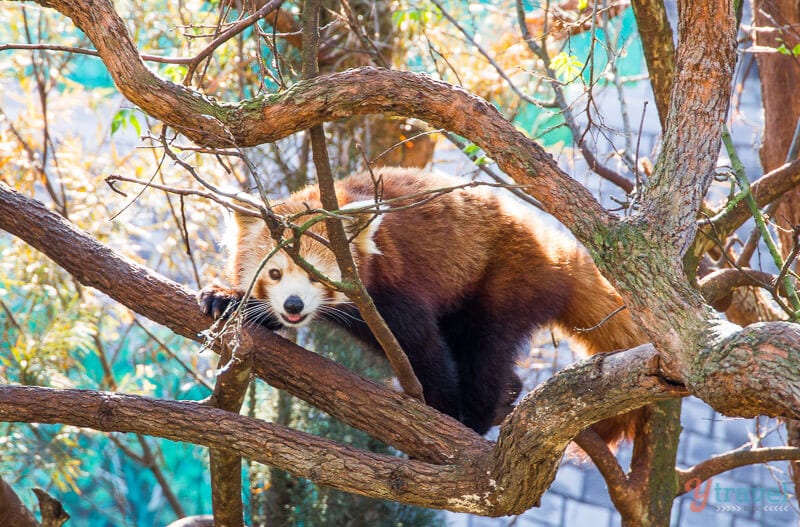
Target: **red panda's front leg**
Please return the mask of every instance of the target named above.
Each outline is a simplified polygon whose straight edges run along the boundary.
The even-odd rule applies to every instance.
[[[216,319],[229,317],[237,307],[244,295],[242,291],[226,287],[216,283],[212,283],[201,290],[197,295],[197,299],[201,312]],[[284,327],[278,320],[269,308],[265,306],[265,301],[251,299],[244,311],[245,319],[262,325],[272,330],[278,330]]]
[[[203,288],[197,295],[197,300],[202,313],[211,316],[216,319],[229,315],[241,299],[244,293],[240,291],[228,288],[216,283],[213,283]]]

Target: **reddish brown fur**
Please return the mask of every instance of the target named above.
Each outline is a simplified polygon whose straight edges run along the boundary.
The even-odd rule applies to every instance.
[[[485,432],[487,404],[503,405],[498,391],[513,391],[514,378],[511,372],[515,352],[534,329],[553,324],[572,336],[589,354],[629,348],[646,341],[625,310],[590,331],[576,333],[575,328],[592,328],[623,304],[620,297],[598,271],[587,253],[570,239],[539,224],[533,216],[512,214],[504,202],[486,189],[471,188],[452,191],[413,208],[385,213],[373,239],[382,254],[370,254],[361,243],[354,252],[362,279],[407,352],[428,396],[438,382],[451,383],[454,375],[460,387],[457,403],[449,392],[431,394],[432,405],[463,420],[481,433]],[[239,235],[233,244],[229,275],[236,290],[247,286],[243,270],[265,256],[272,244],[266,229],[240,218]],[[380,168],[382,200],[417,194],[462,183],[453,179],[411,170]],[[357,174],[337,183],[338,198],[342,204],[374,199],[375,186],[369,174]],[[320,207],[317,187],[308,187],[275,206],[276,213],[289,214]],[[631,432],[636,420],[628,416],[600,423],[596,428],[607,442]],[[306,238],[302,252],[314,254],[335,268],[333,255],[318,243]],[[312,229],[325,236],[323,222]],[[414,200],[390,204],[396,208]]]

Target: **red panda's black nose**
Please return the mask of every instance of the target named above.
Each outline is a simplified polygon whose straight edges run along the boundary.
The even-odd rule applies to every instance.
[[[300,297],[296,295],[292,295],[288,297],[284,303],[284,310],[289,314],[297,314],[301,313],[304,307],[304,303]]]

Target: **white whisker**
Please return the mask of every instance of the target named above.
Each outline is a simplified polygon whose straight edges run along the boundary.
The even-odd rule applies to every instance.
[[[276,318],[275,313],[271,305],[268,301],[259,299],[251,299],[246,306],[241,312],[245,319],[245,325],[251,327],[262,323],[271,317]]]
[[[322,313],[340,322],[344,325],[351,326],[353,321],[358,322],[363,322],[362,318],[349,313],[332,305],[320,305],[317,310]]]

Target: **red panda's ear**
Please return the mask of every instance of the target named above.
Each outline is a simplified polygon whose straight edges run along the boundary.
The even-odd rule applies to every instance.
[[[245,213],[241,211],[237,210],[233,210],[232,213],[233,218],[237,225],[241,227],[249,226],[258,223],[263,223],[263,220],[255,209],[252,213]]]

